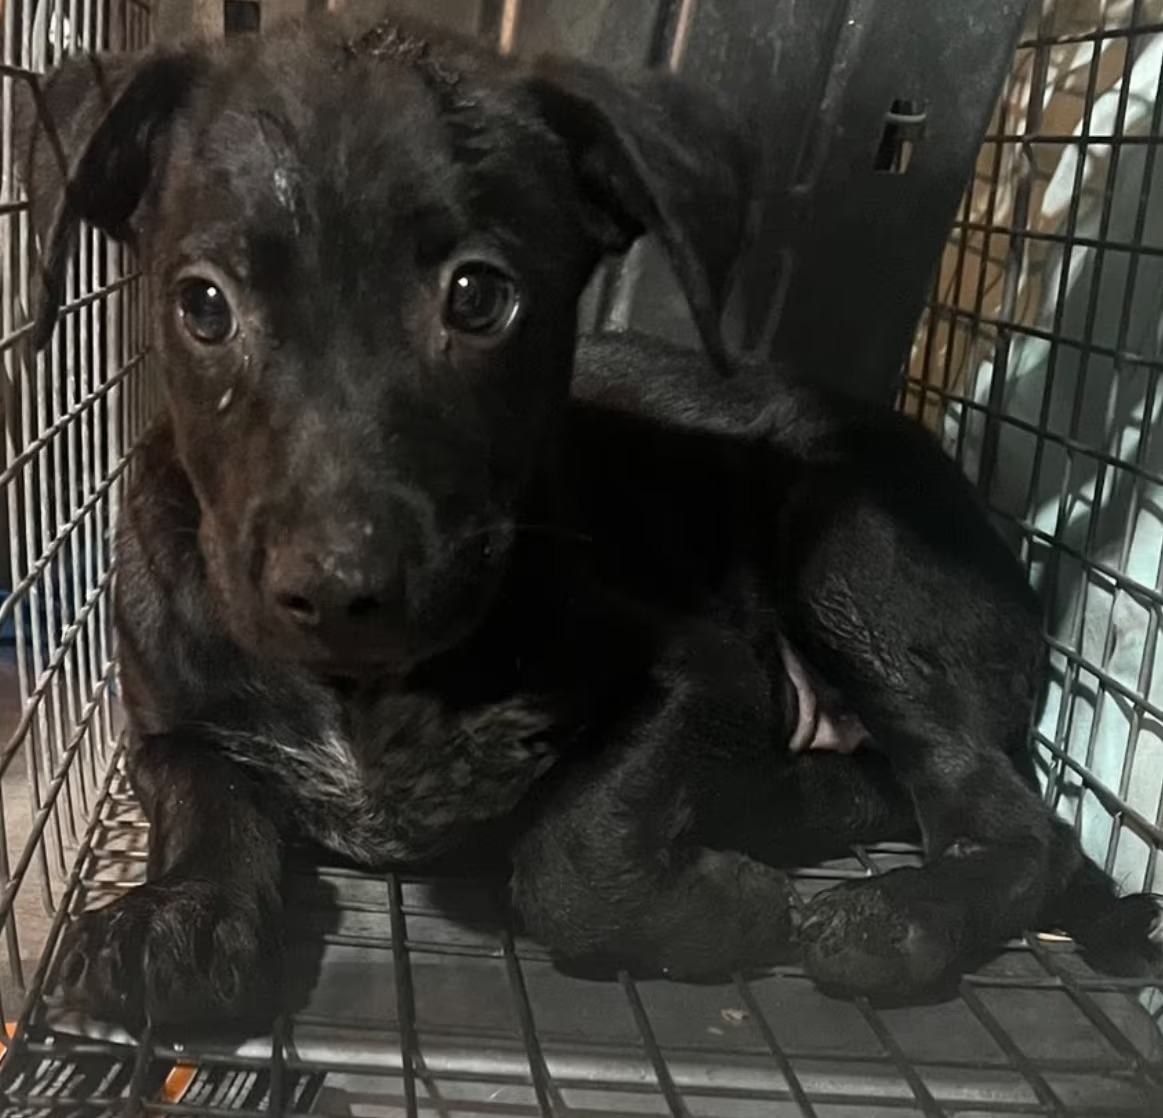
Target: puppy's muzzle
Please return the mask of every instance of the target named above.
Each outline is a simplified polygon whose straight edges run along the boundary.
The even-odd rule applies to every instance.
[[[409,576],[424,564],[424,554],[406,508],[393,516],[373,519],[332,516],[303,523],[266,546],[261,580],[264,603],[270,616],[291,638],[305,638],[340,655],[359,656],[369,645],[381,644],[402,621],[406,610]]]
[[[346,631],[364,627],[404,601],[405,572],[399,564],[384,561],[383,557],[368,559],[351,550],[331,551],[291,544],[277,548],[268,554],[264,578],[264,590],[269,607],[290,627],[338,636]]]

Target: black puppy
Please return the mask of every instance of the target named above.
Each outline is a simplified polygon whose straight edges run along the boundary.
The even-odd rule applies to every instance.
[[[750,156],[712,107],[660,75],[624,83],[572,62],[515,63],[390,18],[369,27],[334,19],[232,44],[69,61],[36,90],[19,139],[45,259],[35,341],[50,338],[69,251],[83,220],[136,245],[149,282],[154,362],[169,401],[165,419],[145,441],[121,527],[116,594],[123,692],[132,727],[131,776],[152,825],[148,883],[72,927],[61,970],[67,992],[95,1013],[162,1023],[219,1017],[264,1004],[278,970],[283,844],[304,837],[366,864],[430,859],[503,820],[512,831],[513,901],[530,930],[562,959],[698,977],[777,960],[796,940],[819,982],[869,993],[924,990],[1032,923],[1054,921],[1088,944],[1150,954],[1154,903],[1116,893],[1038,798],[1026,740],[1042,664],[1037,604],[966,483],[921,430],[889,413],[832,402],[761,367],[729,368],[718,333],[721,298],[744,231]],[[583,344],[575,357],[576,302],[599,260],[650,229],[663,240],[712,359],[629,338]],[[928,864],[828,891],[796,926],[780,864],[914,831],[919,822]]]

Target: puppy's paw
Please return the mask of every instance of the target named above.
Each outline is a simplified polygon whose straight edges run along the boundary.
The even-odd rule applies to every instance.
[[[906,880],[895,875],[920,872],[900,869],[881,878],[841,884],[816,896],[807,908],[799,934],[805,968],[821,987],[856,994],[905,997],[937,989],[958,973],[961,960],[961,937],[956,914],[933,902],[918,899]]]
[[[1087,961],[1098,970],[1127,977],[1163,974],[1163,896],[1139,893],[1121,897],[1097,917],[1068,929],[1081,947]]]
[[[559,967],[568,973],[604,979],[623,969],[640,978],[664,976],[689,981],[723,979],[735,971],[774,964],[790,957],[794,940],[790,888],[785,874],[742,855],[699,848],[670,855],[671,864],[663,874],[644,873],[619,883],[597,878],[604,887],[596,890],[589,875],[548,872],[526,855],[513,879],[514,902],[528,932],[551,951]]]
[[[220,886],[204,881],[163,879],[142,885],[107,907],[82,914],[71,926],[62,945],[59,983],[67,1003],[93,1016],[138,1029],[147,1018],[156,1025],[218,1022],[266,1013],[280,954],[273,920],[263,918],[255,905],[239,905]]]
[[[656,932],[657,969],[668,977],[684,980],[721,979],[736,971],[772,965],[788,958],[794,938],[793,915],[790,886],[786,874],[750,858],[734,852],[703,850],[676,883],[673,894],[676,899],[666,924]]]

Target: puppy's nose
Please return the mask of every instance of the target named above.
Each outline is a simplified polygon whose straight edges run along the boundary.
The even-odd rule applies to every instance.
[[[403,571],[401,565],[380,558],[373,560],[345,553],[320,553],[290,546],[274,548],[268,554],[264,572],[264,591],[271,607],[296,627],[334,633],[382,620],[403,598]]]

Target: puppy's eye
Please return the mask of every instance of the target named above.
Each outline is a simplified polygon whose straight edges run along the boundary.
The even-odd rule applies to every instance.
[[[446,297],[444,320],[448,328],[463,334],[482,336],[496,336],[503,332],[514,320],[519,304],[519,296],[516,283],[495,265],[482,261],[460,264],[452,273]]]
[[[237,328],[234,314],[226,295],[218,285],[209,280],[195,278],[184,281],[178,292],[178,307],[182,324],[193,339],[205,345],[215,346],[224,344],[233,338]]]

